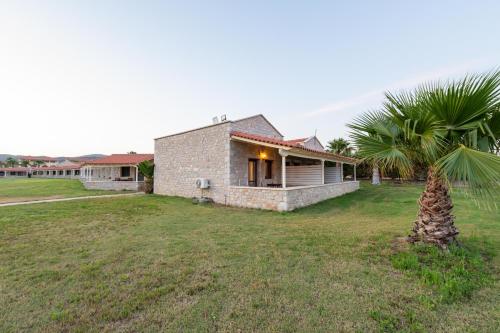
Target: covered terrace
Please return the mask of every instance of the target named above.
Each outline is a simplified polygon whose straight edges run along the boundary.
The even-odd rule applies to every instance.
[[[155,158],[153,154],[113,154],[111,155],[84,163],[82,167],[80,176],[82,182],[86,188],[91,189],[118,190],[131,190],[136,191],[141,189],[144,183],[144,178],[137,165],[144,161],[151,161]]]
[[[289,210],[304,206],[359,189],[359,183],[356,179],[356,159],[329,153],[317,147],[310,147],[297,140],[284,140],[242,132],[231,132],[230,155],[230,165],[231,171],[229,200],[232,204],[247,207],[282,210]],[[349,180],[344,177],[344,164],[352,164],[354,171]]]

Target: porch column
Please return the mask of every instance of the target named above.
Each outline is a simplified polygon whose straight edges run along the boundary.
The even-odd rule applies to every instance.
[[[138,174],[139,172],[137,164],[135,167],[136,169],[135,181],[138,182]]]
[[[321,171],[322,183],[324,186],[325,182],[325,160],[322,159],[321,162]]]
[[[92,167],[90,167],[89,170],[89,181],[92,181]]]
[[[356,181],[356,164],[352,165],[354,166],[354,181]]]
[[[343,169],[343,164],[345,163],[341,162],[341,168],[340,172],[341,176],[341,181],[342,183],[344,178]]]
[[[286,188],[286,155],[282,155],[282,187],[285,188]]]

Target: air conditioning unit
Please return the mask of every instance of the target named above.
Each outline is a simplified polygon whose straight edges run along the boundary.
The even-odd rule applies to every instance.
[[[210,183],[208,179],[204,178],[199,178],[196,180],[196,184],[197,188],[204,189],[208,188],[210,187]]]

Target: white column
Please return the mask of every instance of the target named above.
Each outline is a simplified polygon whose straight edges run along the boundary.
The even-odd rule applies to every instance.
[[[321,160],[321,172],[322,180],[322,184],[325,184],[325,160]]]
[[[138,166],[135,166],[136,170],[136,178],[135,179],[137,183],[138,181],[138,172],[139,174]]]
[[[340,172],[341,176],[341,182],[343,182],[344,175],[343,172],[343,163],[341,163],[341,168]]]
[[[92,167],[90,167],[89,170],[89,181],[92,181]]]
[[[356,181],[356,164],[352,165],[354,166],[354,181]]]
[[[282,187],[285,188],[286,188],[286,155],[282,155]]]

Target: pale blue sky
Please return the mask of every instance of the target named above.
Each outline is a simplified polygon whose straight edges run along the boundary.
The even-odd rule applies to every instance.
[[[380,105],[383,91],[409,88],[422,81],[457,77],[467,72],[488,70],[500,66],[500,19],[500,1],[383,1],[246,1],[0,1],[0,153],[74,155],[98,152],[119,153],[128,151],[153,152],[153,138],[211,123],[212,116],[226,114],[231,119],[262,113],[289,138],[313,135],[316,129],[321,141],[347,135],[346,123],[359,113]]]

